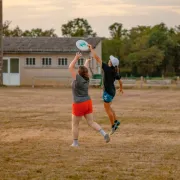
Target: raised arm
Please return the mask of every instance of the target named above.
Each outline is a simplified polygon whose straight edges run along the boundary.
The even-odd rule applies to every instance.
[[[85,67],[88,68],[89,68],[89,62],[92,60],[90,59],[86,59],[85,63],[84,64]]]
[[[76,75],[75,66],[76,63],[82,55],[82,54],[78,52],[77,54],[76,52],[76,55],[73,60],[70,64],[69,66],[69,70],[71,74],[73,79],[76,79]]]
[[[100,65],[102,65],[102,61],[101,58],[97,55],[95,51],[92,47],[92,45],[88,44],[88,46],[92,54],[92,55]]]

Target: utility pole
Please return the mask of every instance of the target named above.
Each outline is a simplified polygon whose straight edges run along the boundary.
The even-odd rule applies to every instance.
[[[0,0],[0,86],[4,85],[3,84],[3,2],[2,1],[4,0]]]

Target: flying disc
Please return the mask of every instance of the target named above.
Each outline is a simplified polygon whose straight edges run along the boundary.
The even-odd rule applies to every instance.
[[[88,51],[89,50],[88,43],[86,41],[82,40],[78,40],[76,43],[77,48],[81,51]]]

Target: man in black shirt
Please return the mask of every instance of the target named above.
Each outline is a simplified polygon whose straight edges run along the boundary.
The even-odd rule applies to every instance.
[[[101,65],[104,72],[104,76],[103,80],[104,88],[103,97],[104,103],[104,107],[109,118],[112,126],[112,129],[110,134],[113,134],[116,130],[120,124],[120,121],[117,120],[116,115],[111,106],[113,99],[116,93],[116,89],[114,84],[115,80],[118,80],[120,88],[120,92],[123,93],[122,86],[121,75],[120,77],[118,68],[119,62],[119,60],[113,56],[110,56],[110,61],[109,59],[108,65],[102,62],[102,61],[97,55],[93,49],[91,45],[89,45],[89,48],[93,56],[100,65]]]

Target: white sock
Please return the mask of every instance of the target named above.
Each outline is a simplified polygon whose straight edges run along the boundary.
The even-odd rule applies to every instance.
[[[74,146],[79,145],[78,143],[78,139],[74,139],[73,141],[73,145],[76,145]]]
[[[102,129],[99,130],[99,131],[102,136],[105,136],[106,134],[106,132]]]

